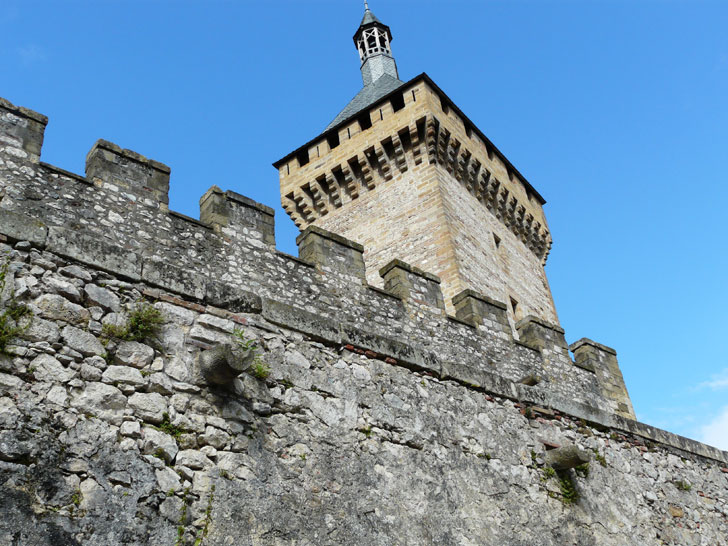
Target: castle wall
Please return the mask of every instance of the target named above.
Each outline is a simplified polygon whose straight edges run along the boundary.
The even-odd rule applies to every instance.
[[[323,343],[269,321],[258,312],[233,313],[116,277],[21,242],[12,247],[0,243],[0,253],[9,252],[11,277],[18,299],[29,302],[35,314],[33,325],[0,362],[0,543],[37,545],[192,544],[197,537],[202,544],[291,545],[391,544],[486,545],[725,545],[728,527],[728,457],[718,460],[629,433],[486,392],[475,386],[395,365],[350,347]],[[244,372],[229,385],[210,385],[199,375],[198,354],[230,341],[235,327],[243,330],[271,371],[265,380]],[[142,300],[153,302],[165,321],[159,333],[142,343],[105,338],[103,324],[118,324]],[[549,448],[576,446],[591,456],[589,466],[556,474],[546,468]]]
[[[44,117],[2,102],[0,112],[0,264],[8,263],[0,295],[0,313],[13,301],[29,307],[33,319],[11,339],[0,359],[0,510],[0,543],[52,545],[165,544],[248,544],[252,545],[315,544],[725,544],[728,512],[728,453],[636,422],[613,350],[586,339],[575,344],[573,362],[561,328],[530,316],[518,322],[516,341],[503,304],[469,290],[452,300],[457,316],[447,316],[437,277],[398,261],[382,270],[384,290],[367,285],[361,245],[312,226],[299,237],[300,259],[275,251],[273,211],[242,196],[213,187],[201,199],[201,222],[166,210],[168,167],[102,140],[89,153],[86,178],[39,162]],[[130,315],[144,301],[158,309],[164,324],[153,335],[134,342],[118,338]],[[545,464],[555,446],[580,448],[592,456],[589,468],[552,475]],[[232,350],[239,328],[269,370],[268,377]],[[209,374],[209,361],[228,374]]]

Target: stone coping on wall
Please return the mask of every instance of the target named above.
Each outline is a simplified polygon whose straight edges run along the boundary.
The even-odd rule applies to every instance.
[[[529,315],[519,320],[516,324],[516,330],[530,323],[534,323],[539,325],[543,327],[554,331],[560,334],[565,334],[565,330],[559,326],[548,322],[532,315]]]
[[[124,149],[117,145],[109,141],[102,139],[98,139],[87,155],[87,159],[98,149],[104,149],[112,152],[122,157],[153,168],[156,169],[165,174],[170,174],[171,170],[170,167],[156,160],[148,158],[134,151],[128,149]]]
[[[573,353],[581,347],[587,345],[592,346],[610,354],[616,355],[617,353],[615,349],[599,343],[587,338],[582,338],[568,346]]]
[[[460,302],[466,298],[470,297],[483,302],[490,305],[497,307],[503,310],[507,310],[507,306],[505,303],[495,300],[476,291],[472,289],[465,289],[454,296],[452,300],[453,301],[453,305],[457,306]]]
[[[316,234],[326,239],[330,240],[359,252],[363,252],[364,248],[362,244],[357,243],[337,234],[325,230],[317,226],[311,225],[298,235],[295,242],[299,245],[311,234]]]
[[[384,277],[388,272],[395,268],[399,268],[416,275],[439,284],[441,283],[441,279],[436,275],[422,270],[399,259],[394,259],[381,268],[379,271],[380,276]]]
[[[45,125],[48,123],[48,117],[33,110],[20,106],[15,105],[6,99],[0,97],[0,107],[1,107],[13,113],[33,120]]]

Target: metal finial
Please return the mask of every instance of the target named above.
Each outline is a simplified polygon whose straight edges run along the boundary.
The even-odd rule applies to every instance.
[[[368,1],[366,0],[364,0],[365,10],[369,11]]]

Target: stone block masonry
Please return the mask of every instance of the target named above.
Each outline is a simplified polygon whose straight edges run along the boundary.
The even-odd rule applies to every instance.
[[[404,262],[393,262],[383,271],[385,291],[364,282],[362,246],[315,227],[301,234],[299,259],[274,250],[272,211],[237,194],[213,188],[201,199],[201,222],[166,210],[155,167],[112,169],[118,181],[97,170],[93,180],[57,169],[27,152],[23,137],[0,149],[0,251],[14,299],[32,310],[32,324],[9,344],[0,365],[0,544],[182,544],[323,545],[425,544],[534,545],[589,544],[726,544],[728,529],[728,454],[634,421],[613,350],[585,339],[574,344],[576,362],[571,361],[562,329],[539,318],[526,317],[516,325],[520,339],[514,340],[504,304],[470,290],[453,298],[457,316],[446,315],[437,277]],[[262,369],[251,365],[229,383],[208,382],[199,369],[202,355],[240,342],[255,348]],[[160,312],[162,322],[152,336],[134,340],[115,337],[144,302]],[[548,471],[547,450],[572,446],[592,456],[588,468]],[[130,155],[114,146],[105,147],[111,166]],[[25,111],[5,104],[14,130]]]

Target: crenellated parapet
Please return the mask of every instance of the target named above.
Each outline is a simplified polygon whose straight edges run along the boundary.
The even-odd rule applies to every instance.
[[[273,210],[236,193],[213,186],[200,200],[200,221],[166,209],[169,168],[104,140],[97,142],[88,156],[86,178],[38,161],[38,156],[7,153],[0,155],[0,240],[12,243],[22,241],[62,259],[104,271],[132,285],[140,293],[162,298],[183,298],[193,306],[223,308],[225,313],[253,313],[270,328],[283,327],[333,347],[347,347],[366,355],[506,397],[556,409],[580,417],[614,423],[613,415],[633,416],[615,355],[596,343],[579,341],[572,347],[578,359],[572,362],[560,327],[530,316],[517,325],[518,340],[511,326],[507,304],[468,288],[451,297],[443,293],[440,277],[398,258],[379,269],[382,289],[372,286],[365,274],[365,249],[361,244],[317,226],[309,226],[298,238],[299,258],[276,251]],[[390,173],[404,168],[397,161],[397,142],[382,147],[377,170],[387,158]],[[415,169],[414,139],[399,133],[408,170]],[[3,143],[18,133],[14,125],[0,127]],[[419,122],[410,127],[415,134],[423,134],[427,123]],[[21,110],[0,105],[0,116]],[[26,119],[45,119],[27,110]],[[20,138],[17,150],[29,146]],[[351,190],[339,194],[350,198]],[[367,192],[365,184],[356,189]]]

